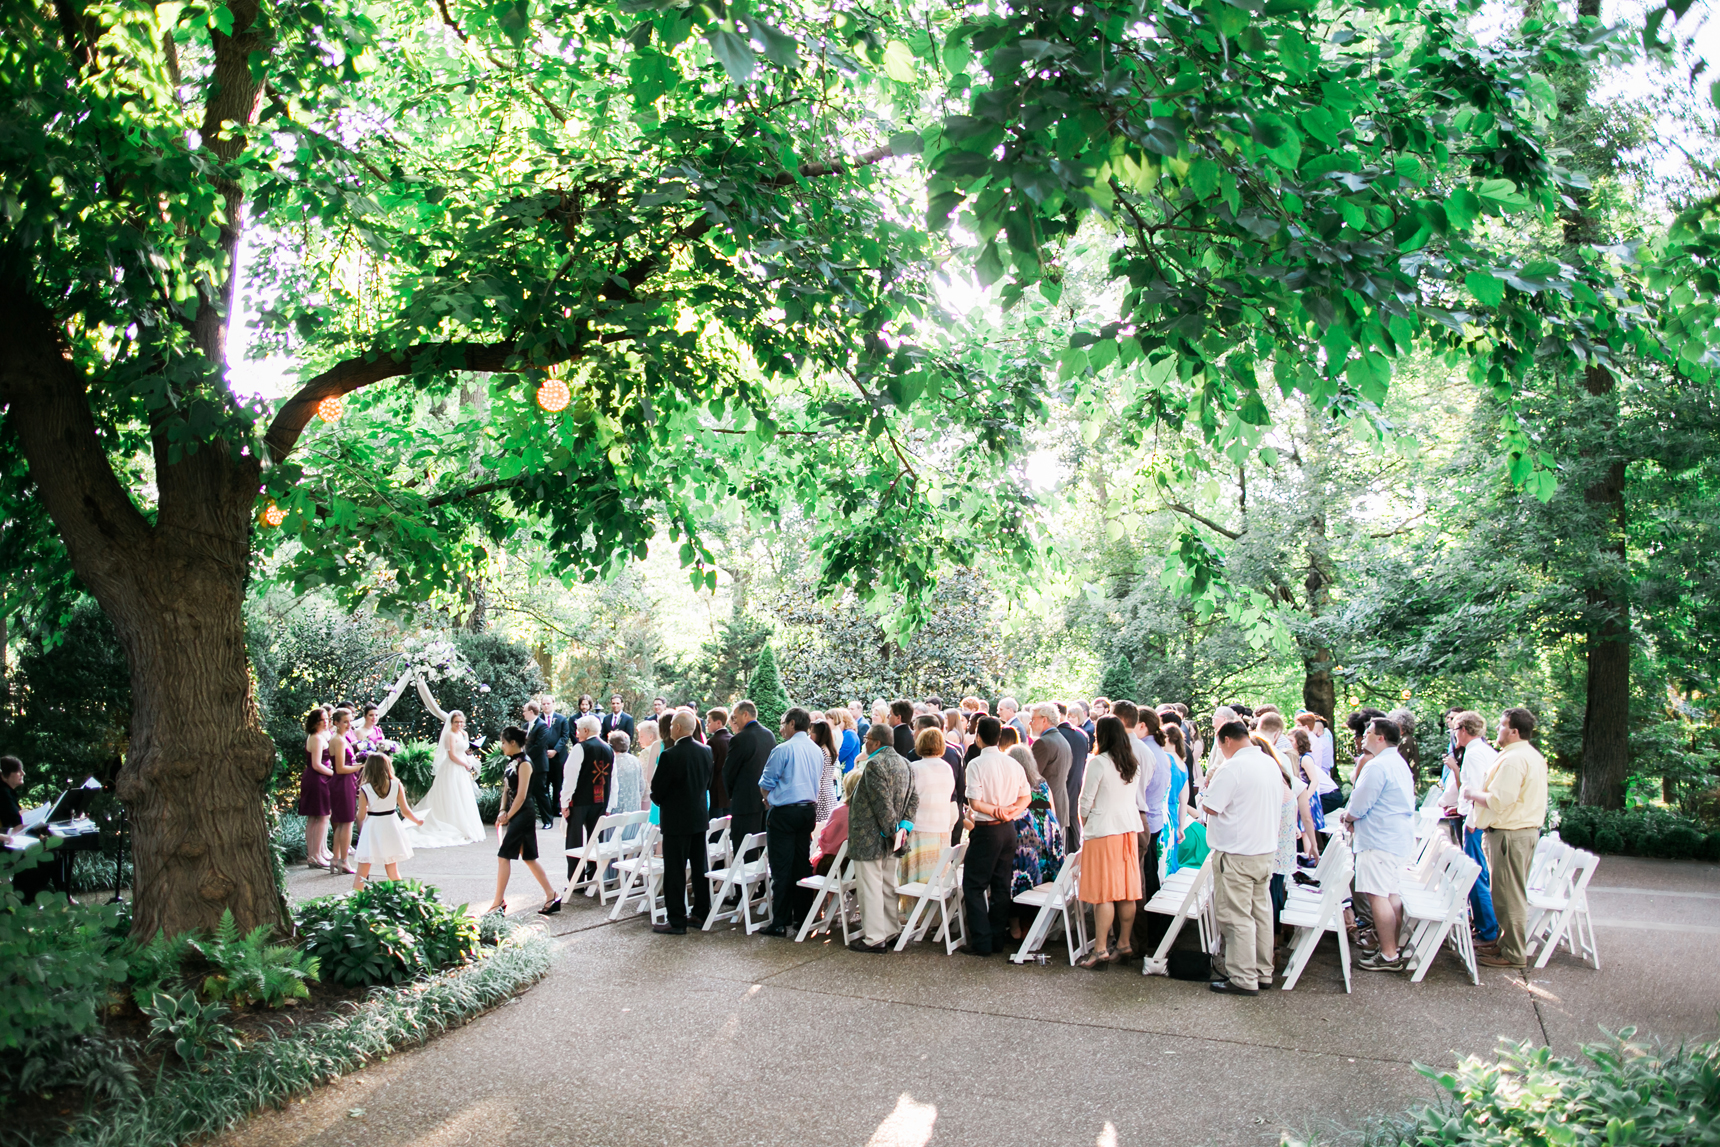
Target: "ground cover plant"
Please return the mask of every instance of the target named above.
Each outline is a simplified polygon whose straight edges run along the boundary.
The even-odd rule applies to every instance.
[[[1625,1028],[1607,1042],[1583,1047],[1581,1057],[1555,1056],[1549,1049],[1511,1043],[1493,1058],[1467,1057],[1449,1071],[1421,1068],[1444,1092],[1440,1100],[1373,1125],[1363,1136],[1369,1147],[1516,1147],[1541,1143],[1553,1147],[1620,1147],[1626,1143],[1657,1147],[1696,1147],[1720,1140],[1720,1042],[1661,1050],[1633,1041],[1635,1029]],[[1336,1141],[1336,1137],[1316,1136],[1310,1142]]]

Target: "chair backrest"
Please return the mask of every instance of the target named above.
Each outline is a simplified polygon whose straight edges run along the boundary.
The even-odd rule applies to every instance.
[[[1336,849],[1340,856],[1329,871],[1329,878],[1322,880],[1316,920],[1329,923],[1335,916],[1339,928],[1344,927],[1341,906],[1344,900],[1350,896],[1350,884],[1353,873],[1353,858],[1347,849]]]
[[[767,858],[762,851],[766,848],[767,835],[764,831],[745,835],[736,847],[733,856],[736,863],[740,862],[741,858],[758,849],[761,854],[751,863],[755,866],[762,866],[766,864]]]
[[[1445,897],[1448,913],[1455,911],[1467,904],[1468,896],[1481,871],[1480,865],[1465,853],[1453,847],[1443,855],[1440,871],[1441,889]]]
[[[1066,901],[1073,900],[1077,895],[1079,883],[1079,872],[1081,851],[1078,849],[1066,856],[1054,883],[1056,893]]]
[[[719,849],[723,857],[722,863],[715,866],[724,867],[731,859],[729,829],[732,817],[726,815],[710,819],[705,837],[705,843],[708,857],[714,845]]]
[[[1525,886],[1530,890],[1563,894],[1563,883],[1578,851],[1558,839],[1543,838],[1544,850],[1539,843],[1531,862],[1530,872]]]
[[[847,863],[848,843],[845,839],[834,856],[826,875],[833,877],[840,882],[844,875],[844,869]]]
[[[968,842],[964,841],[957,845],[943,847],[933,872],[927,882],[928,893],[935,895],[945,894],[958,884],[957,874],[968,850]]]

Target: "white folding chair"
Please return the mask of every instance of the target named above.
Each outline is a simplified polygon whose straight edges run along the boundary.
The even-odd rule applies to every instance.
[[[770,881],[768,859],[765,854],[766,832],[745,835],[736,848],[729,864],[706,874],[712,885],[712,912],[706,919],[703,930],[710,931],[718,921],[732,921],[742,925],[747,935],[772,924],[773,913],[770,896]],[[723,907],[731,891],[739,898],[733,907]],[[753,911],[761,906],[762,918],[754,919]],[[755,858],[749,861],[742,858],[755,853]]]
[[[1434,833],[1438,827],[1442,818],[1441,802],[1443,790],[1437,785],[1430,788],[1415,816],[1413,830],[1415,838],[1419,841]]]
[[[706,871],[716,868],[726,867],[731,859],[729,830],[732,818],[726,815],[721,817],[716,817],[709,820],[706,836]]]
[[[1202,949],[1210,954],[1216,948],[1216,930],[1209,918],[1214,884],[1214,854],[1209,851],[1203,862],[1186,883],[1178,882],[1182,889],[1180,894],[1175,887],[1162,887],[1144,906],[1143,911],[1172,916],[1172,923],[1152,956],[1144,959],[1143,975],[1168,975],[1168,957],[1184,923],[1191,919],[1198,921]]]
[[[896,945],[896,951],[903,951],[909,942],[922,939],[932,923],[931,907],[935,905],[939,919],[938,929],[931,941],[944,943],[946,954],[951,954],[967,940],[960,871],[968,846],[968,841],[954,846],[944,846],[929,880],[898,885],[898,895],[916,901]]]
[[[628,827],[646,824],[650,814],[646,811],[602,815],[587,834],[582,848],[566,850],[566,856],[577,859],[573,877],[569,879],[561,898],[567,900],[582,888],[588,897],[600,897],[600,903],[606,903],[619,884],[619,877],[608,876],[610,866],[616,861],[637,851],[637,837],[642,833],[636,832],[631,839],[624,839]]]
[[[1421,983],[1436,956],[1449,939],[1475,984],[1480,984],[1469,923],[1469,893],[1480,872],[1480,865],[1454,846],[1442,851],[1432,887],[1418,888],[1404,887],[1401,892],[1405,921],[1411,928],[1407,943],[1413,968],[1411,982]]]
[[[1291,990],[1306,967],[1322,936],[1329,930],[1336,934],[1346,991],[1351,992],[1351,962],[1344,917],[1344,905],[1348,897],[1353,862],[1347,849],[1334,848],[1327,850],[1335,855],[1334,861],[1326,867],[1319,895],[1313,898],[1290,898],[1280,915],[1280,922],[1294,929],[1290,962],[1286,969],[1283,990]]]
[[[637,846],[633,853],[614,862],[621,880],[617,902],[609,916],[610,921],[619,920],[631,904],[638,913],[650,911],[654,922],[658,922],[658,907],[662,897],[664,862],[662,857],[655,855],[661,832],[657,826],[647,824],[635,839]],[[661,920],[667,920],[665,911]]]
[[[1586,889],[1598,863],[1598,855],[1583,850],[1571,849],[1572,856],[1562,876],[1562,887],[1547,891],[1529,893],[1528,900],[1532,916],[1525,936],[1530,944],[1539,943],[1540,947],[1535,967],[1545,968],[1554,950],[1563,942],[1574,956],[1592,963],[1597,972],[1600,966],[1595,934],[1586,896]]]
[[[1054,881],[1043,883],[1013,898],[1014,903],[1039,909],[1018,950],[1009,957],[1012,963],[1023,964],[1046,943],[1052,923],[1060,919],[1071,967],[1093,946],[1087,934],[1085,914],[1078,899],[1080,850],[1067,855]],[[1074,911],[1071,925],[1071,906]]]
[[[848,845],[845,840],[835,855],[827,873],[800,879],[797,883],[799,887],[814,890],[815,896],[795,940],[802,943],[809,935],[830,931],[833,920],[840,923],[845,945],[851,938],[849,911],[850,899],[855,895],[856,879],[853,864],[847,860]]]
[[[1560,892],[1566,872],[1574,861],[1577,850],[1565,843],[1555,834],[1548,834],[1539,840],[1532,858],[1526,888],[1529,893]]]

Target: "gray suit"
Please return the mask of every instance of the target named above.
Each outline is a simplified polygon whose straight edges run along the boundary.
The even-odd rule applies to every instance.
[[[1068,797],[1067,784],[1072,759],[1069,744],[1055,729],[1050,729],[1031,744],[1031,750],[1036,766],[1050,788],[1053,810],[1066,835],[1073,824],[1071,804]]]

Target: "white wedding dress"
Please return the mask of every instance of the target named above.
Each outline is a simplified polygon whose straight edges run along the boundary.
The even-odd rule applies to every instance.
[[[476,779],[461,762],[468,760],[469,739],[463,731],[457,732],[449,728],[449,717],[435,707],[426,687],[420,680],[418,686],[427,708],[443,719],[444,727],[436,751],[434,781],[424,800],[413,812],[423,820],[423,825],[405,825],[407,839],[413,848],[432,848],[454,846],[482,841],[487,834],[478,809]]]

